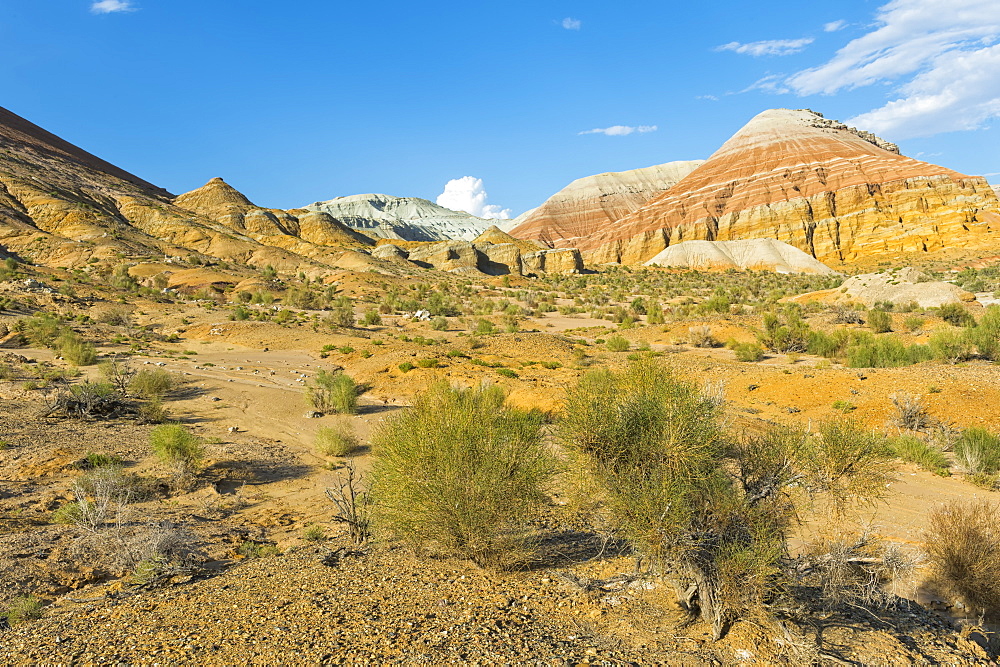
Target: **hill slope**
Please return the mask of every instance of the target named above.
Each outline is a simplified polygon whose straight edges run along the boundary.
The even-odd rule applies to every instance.
[[[646,261],[672,243],[684,240],[733,240],[749,238],[771,238],[794,245],[826,263],[852,262],[890,253],[919,253],[954,247],[986,247],[994,243],[991,232],[1000,226],[1000,202],[985,180],[900,155],[894,145],[808,110],[770,109],[755,117],[700,166],[675,185],[631,213],[574,242],[591,262],[637,263]]]

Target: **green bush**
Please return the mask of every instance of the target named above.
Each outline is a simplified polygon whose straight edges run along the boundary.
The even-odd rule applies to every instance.
[[[474,330],[474,335],[489,335],[497,332],[496,326],[491,321],[483,319],[479,319]]]
[[[372,493],[375,497],[376,519],[385,531],[415,544],[461,555],[485,566],[508,567],[524,563],[533,550],[530,525],[544,499],[543,489],[553,476],[553,461],[541,438],[541,414],[521,411],[507,406],[500,388],[457,389],[440,382],[417,398],[413,408],[385,421],[373,435]]]
[[[407,361],[402,363],[398,365],[399,370],[406,373],[415,368],[415,365],[412,363]]]
[[[943,329],[933,333],[928,341],[928,345],[934,357],[944,362],[953,364],[967,360],[972,357],[973,347],[966,332],[957,332],[953,330]]]
[[[759,609],[780,587],[785,544],[796,512],[787,495],[797,489],[824,496],[838,514],[883,497],[893,468],[882,438],[847,421],[821,423],[817,436],[772,427],[734,440],[722,431],[721,404],[650,360],[642,360],[618,374],[604,370],[588,373],[567,395],[564,419],[558,428],[561,442],[584,461],[587,471],[597,480],[614,525],[641,554],[672,579],[683,603],[711,624],[717,639],[730,621],[751,609]]]
[[[1000,471],[1000,436],[990,432],[983,428],[975,427],[963,431],[954,447],[955,458],[968,474],[980,474],[993,475]]]
[[[319,453],[327,456],[344,457],[357,450],[360,444],[349,421],[345,419],[336,422],[331,426],[323,426],[319,428],[315,441],[316,448]]]
[[[436,331],[443,331],[447,330],[448,326],[448,322],[447,317],[439,316],[434,318],[431,322],[431,328]]]
[[[382,324],[382,318],[377,308],[368,308],[365,312],[361,322],[362,326],[378,326]]]
[[[846,353],[848,366],[854,368],[879,368],[900,367],[910,365],[931,359],[933,355],[931,351],[927,346],[919,345],[907,346],[894,336],[875,337],[870,334],[865,335],[858,331],[852,343],[848,346]]]
[[[1000,616],[1000,533],[995,529],[1000,523],[1000,506],[984,499],[965,503],[953,501],[932,511],[930,518],[930,525],[925,536],[925,545],[931,570],[931,585],[946,595],[960,598],[973,613],[990,618]]]
[[[88,366],[96,363],[97,357],[94,345],[84,341],[74,333],[70,331],[66,331],[57,339],[57,348],[65,359],[75,366]]]
[[[768,350],[778,353],[803,352],[807,350],[809,334],[809,327],[802,318],[801,308],[794,305],[788,305],[781,309],[765,313],[763,317],[763,330],[757,333],[758,342]]]
[[[163,369],[157,368],[155,369],[143,369],[135,373],[128,385],[130,394],[141,398],[150,399],[161,398],[176,388],[177,380],[175,375]]]
[[[764,350],[758,343],[737,343],[733,342],[730,346],[735,354],[737,360],[743,362],[758,362],[764,359]]]
[[[967,339],[976,349],[980,357],[994,361],[1000,361],[1000,306],[994,304],[987,307],[977,326],[967,330]]]
[[[867,312],[868,325],[874,333],[886,333],[892,331],[892,318],[890,314],[880,309],[872,309]]]
[[[937,314],[948,323],[958,327],[968,327],[975,326],[975,319],[971,314],[963,305],[955,303],[941,305],[937,310]]]
[[[318,411],[326,413],[355,414],[357,410],[357,400],[358,396],[357,385],[351,377],[343,373],[320,370],[307,388],[306,396],[310,405]]]
[[[154,428],[149,434],[149,444],[155,455],[164,463],[171,466],[181,475],[186,475],[195,471],[204,457],[204,450],[202,444],[202,439],[196,436],[183,426],[178,424],[164,424]]]
[[[608,350],[612,352],[621,352],[628,351],[631,345],[629,341],[623,337],[612,333],[607,339],[605,343]]]
[[[511,379],[515,379],[519,377],[518,373],[508,368],[497,368],[496,371],[497,374]]]

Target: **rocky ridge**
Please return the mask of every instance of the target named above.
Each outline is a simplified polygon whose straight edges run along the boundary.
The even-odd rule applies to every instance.
[[[495,220],[480,218],[467,213],[444,208],[428,200],[412,197],[397,197],[381,194],[359,194],[315,202],[302,208],[327,214],[351,228],[373,237],[414,241],[472,240],[494,224]]]
[[[599,232],[610,224],[633,212],[655,196],[667,190],[704,162],[703,160],[677,161],[650,167],[620,172],[609,172],[577,179],[545,201],[542,205],[523,214],[515,219],[516,224],[508,230],[515,236],[537,240],[549,246],[560,247],[572,247],[577,240]]]
[[[768,237],[793,245],[821,261],[838,265],[878,255],[929,252],[945,248],[990,246],[1000,221],[1000,204],[994,191],[983,178],[967,176],[952,170],[899,155],[897,147],[869,133],[854,129],[808,110],[771,109],[756,116],[701,165],[668,190],[650,200],[639,209],[590,234],[572,240],[590,263],[618,262],[628,264],[645,262],[671,244],[687,240],[732,240]],[[567,244],[554,224],[532,229],[520,224],[514,234],[562,245]]]

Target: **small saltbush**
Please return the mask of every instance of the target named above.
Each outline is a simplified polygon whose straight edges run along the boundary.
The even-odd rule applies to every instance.
[[[329,426],[323,426],[318,429],[315,441],[317,451],[322,455],[340,457],[346,456],[358,449],[359,442],[349,421],[342,419]]]
[[[307,388],[306,396],[310,405],[317,410],[326,413],[353,414],[357,412],[357,385],[351,377],[343,373],[320,370]]]
[[[163,369],[158,368],[154,369],[143,369],[137,372],[128,385],[129,393],[140,398],[151,399],[161,398],[173,390],[177,384],[176,376]]]
[[[928,341],[928,345],[935,358],[946,363],[955,364],[969,359],[972,355],[973,347],[966,334],[947,329],[943,329],[933,333]]]
[[[880,309],[873,309],[868,311],[867,318],[868,324],[874,333],[885,333],[892,331],[892,319],[889,313]]]
[[[955,303],[941,305],[937,310],[937,314],[948,323],[958,327],[968,327],[975,326],[975,319],[971,314],[963,305]]]
[[[621,336],[614,334],[608,337],[605,343],[608,350],[614,352],[622,352],[630,350],[630,344],[628,340]]]
[[[171,466],[182,476],[193,472],[197,469],[204,457],[204,450],[202,444],[202,439],[196,436],[183,426],[179,424],[164,424],[154,428],[149,434],[149,444],[154,453],[162,462]]]
[[[57,348],[65,359],[75,366],[87,366],[95,364],[97,359],[97,355],[93,344],[87,343],[74,333],[69,330],[60,336],[57,341]]]
[[[43,606],[40,600],[31,595],[14,597],[8,604],[3,613],[11,626],[17,625],[27,621],[38,619],[42,616],[42,612]]]
[[[743,362],[758,362],[764,359],[764,350],[758,343],[734,343],[731,347],[735,354],[737,360]]]

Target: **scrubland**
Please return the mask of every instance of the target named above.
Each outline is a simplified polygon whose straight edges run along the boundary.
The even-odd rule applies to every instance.
[[[411,269],[388,273],[338,272],[320,280],[216,264],[175,290],[150,263],[133,259],[68,271],[6,262],[0,275],[0,599],[4,661],[364,662],[402,661],[862,664],[987,664],[999,654],[994,632],[1000,611],[1000,546],[996,532],[1000,463],[999,306],[831,306],[790,297],[838,287],[841,278],[747,272],[705,273],[614,267],[583,275],[474,277]],[[944,275],[979,293],[998,289],[994,269]]]

